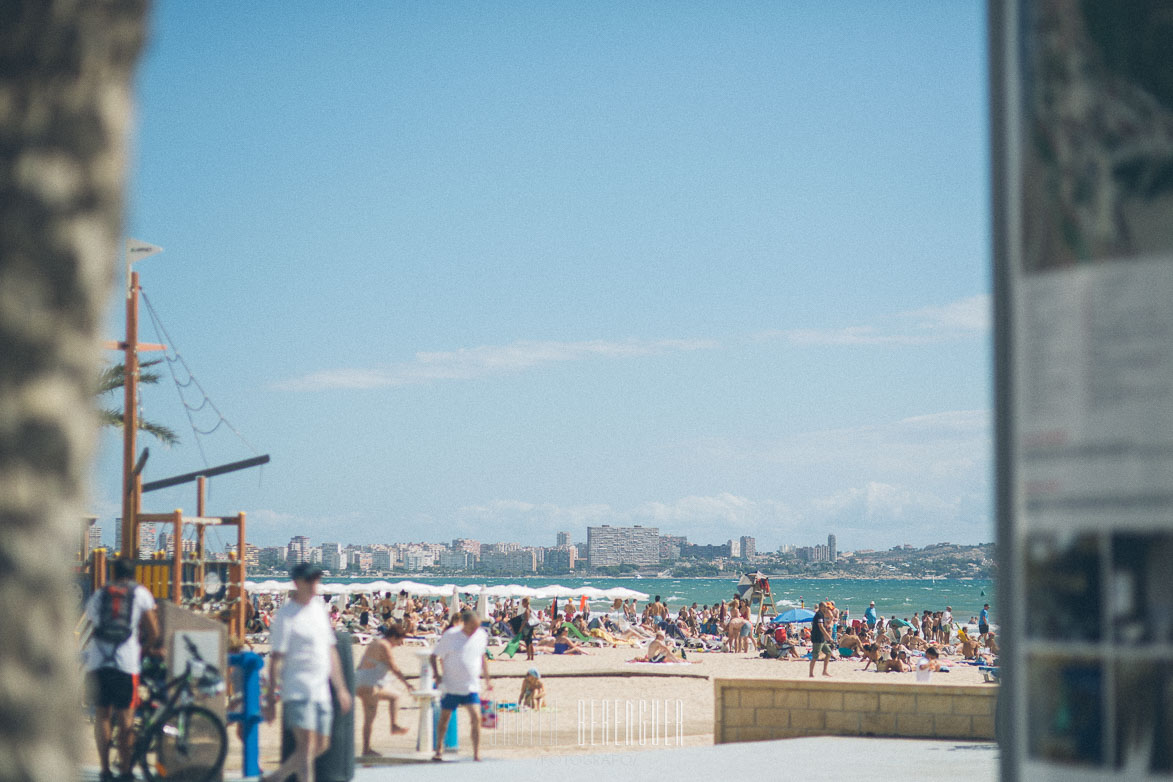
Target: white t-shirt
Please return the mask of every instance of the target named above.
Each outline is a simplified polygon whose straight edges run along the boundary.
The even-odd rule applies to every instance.
[[[441,690],[444,694],[463,695],[480,692],[480,676],[482,669],[482,662],[487,646],[488,635],[483,628],[479,628],[470,636],[464,633],[462,626],[458,626],[445,631],[432,653],[441,663]]]
[[[87,672],[105,668],[114,668],[128,674],[138,674],[141,670],[141,645],[139,639],[139,628],[142,615],[156,607],[156,602],[151,592],[141,585],[136,585],[133,595],[131,626],[134,630],[129,638],[115,649],[111,644],[100,641],[92,637],[86,647],[84,654],[84,667]],[[103,590],[97,590],[88,601],[85,610],[85,617],[96,626],[100,619]]]
[[[329,678],[331,671],[331,648],[336,645],[336,637],[332,628],[325,604],[320,597],[315,597],[304,605],[291,598],[280,607],[271,624],[271,647],[273,652],[282,654],[281,678],[282,698],[287,701],[330,701]]]

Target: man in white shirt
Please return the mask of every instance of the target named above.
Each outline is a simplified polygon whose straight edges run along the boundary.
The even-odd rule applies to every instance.
[[[130,764],[134,711],[137,706],[138,682],[141,666],[140,626],[145,627],[147,644],[152,646],[159,641],[159,629],[155,612],[156,602],[148,589],[134,583],[134,566],[126,560],[115,560],[112,566],[113,581],[91,596],[85,608],[85,617],[93,631],[84,650],[84,665],[91,694],[96,710],[95,735],[103,782],[114,779],[110,771],[109,754],[113,723],[119,726],[119,750],[120,780],[133,780]]]
[[[441,712],[437,728],[434,761],[442,760],[443,738],[457,707],[464,706],[469,714],[474,755],[474,760],[479,761],[480,731],[480,718],[478,707],[480,703],[481,676],[486,689],[492,689],[485,653],[488,637],[474,612],[466,609],[460,613],[461,625],[452,627],[442,635],[430,658],[433,672],[441,690]]]
[[[316,759],[329,749],[333,715],[330,684],[343,714],[350,712],[351,697],[343,676],[334,634],[324,602],[316,595],[323,571],[317,564],[299,563],[290,571],[295,587],[294,595],[276,612],[271,627],[270,689],[264,716],[269,723],[275,719],[277,701],[283,701],[283,723],[294,735],[295,749],[278,770],[264,778],[266,782],[285,782],[291,776],[302,782],[314,782]]]

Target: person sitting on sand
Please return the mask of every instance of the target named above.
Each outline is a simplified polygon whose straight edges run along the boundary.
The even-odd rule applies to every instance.
[[[995,633],[991,631],[986,634],[986,646],[991,655],[995,656],[995,657],[999,655],[999,647],[995,638]]]
[[[911,671],[911,666],[907,661],[907,652],[900,652],[890,659],[877,661],[877,671],[883,673],[895,672],[899,673]]]
[[[537,668],[530,668],[523,680],[518,698],[518,707],[527,707],[540,710],[543,706],[546,695],[546,689]]]
[[[923,651],[928,648],[928,644],[925,639],[921,638],[910,631],[901,639],[901,644],[907,648],[912,650]]]
[[[672,648],[668,645],[664,632],[657,632],[655,637],[648,646],[646,656],[647,660],[654,663],[665,662],[686,662],[682,656],[676,654]]]
[[[406,678],[396,665],[392,650],[403,643],[403,634],[398,625],[387,625],[382,628],[382,636],[368,645],[355,672],[355,694],[363,706],[364,719],[362,731],[362,756],[379,756],[371,747],[371,734],[380,701],[387,701],[389,706],[391,735],[405,735],[409,730],[397,723],[399,699],[408,695],[410,688]]]
[[[846,629],[840,636],[838,640],[838,644],[840,651],[841,657],[853,657],[861,651],[862,647],[862,643],[859,637],[850,629]]]
[[[874,643],[868,643],[861,646],[861,654],[865,662],[864,668],[860,670],[865,671],[874,663],[878,672],[879,670],[879,665],[881,658],[880,650],[878,645]]]
[[[561,627],[556,635],[552,637],[548,637],[537,643],[538,648],[549,651],[555,654],[563,654],[582,655],[589,654],[581,646],[570,639],[566,627]]]

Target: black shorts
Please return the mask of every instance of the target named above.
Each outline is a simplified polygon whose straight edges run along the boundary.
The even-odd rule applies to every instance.
[[[137,695],[138,676],[111,668],[102,668],[92,672],[88,676],[88,683],[92,700],[95,706],[100,708],[111,707],[118,710],[123,710],[131,708],[136,705]]]
[[[989,624],[979,624],[979,635],[986,635],[989,631]]]

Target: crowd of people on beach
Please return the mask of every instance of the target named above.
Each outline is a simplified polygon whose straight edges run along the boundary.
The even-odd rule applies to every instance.
[[[938,655],[995,665],[999,647],[989,622],[989,604],[967,622],[958,622],[950,607],[885,618],[872,603],[861,618],[853,618],[831,600],[819,603],[814,617],[780,624],[770,617],[752,613],[750,601],[739,595],[707,606],[695,603],[671,607],[657,595],[641,608],[635,599],[616,600],[605,610],[593,609],[585,599],[539,606],[532,598],[502,598],[480,606],[476,595],[425,598],[405,593],[339,596],[327,602],[331,624],[356,636],[363,645],[377,639],[379,648],[406,643],[426,644],[452,625],[452,619],[463,610],[477,611],[491,644],[505,644],[508,657],[521,650],[530,661],[539,653],[588,656],[593,648],[626,646],[646,651],[634,661],[661,662],[686,662],[690,652],[757,653],[766,658],[791,659],[811,657],[861,660],[883,672],[909,670],[909,660],[934,649]],[[251,600],[250,627],[261,641],[280,599],[266,594]],[[387,650],[380,659],[391,659]]]
[[[814,678],[819,661],[826,677],[834,660],[855,661],[878,673],[947,672],[951,664],[997,665],[998,645],[987,605],[966,623],[957,622],[950,607],[884,619],[873,601],[859,619],[836,607],[834,600],[820,601],[814,610],[780,617],[753,604],[743,593],[712,604],[668,605],[658,594],[641,608],[635,599],[616,599],[604,610],[594,610],[586,598],[540,605],[529,597],[490,600],[482,595],[425,598],[403,592],[319,597],[322,569],[304,562],[292,571],[294,590],[282,595],[255,595],[248,597],[246,645],[269,649],[265,718],[275,719],[277,703],[284,703],[282,722],[295,733],[296,749],[271,779],[295,776],[312,781],[312,760],[327,749],[334,711],[329,692],[345,691],[335,644],[337,630],[347,630],[361,650],[354,676],[355,705],[363,716],[361,755],[373,757],[372,728],[381,705],[388,705],[391,735],[407,734],[398,711],[414,693],[408,675],[396,664],[395,649],[410,642],[430,649],[431,674],[441,693],[439,736],[457,709],[469,710],[474,754],[479,760],[480,691],[491,688],[488,661],[523,653],[530,662],[539,654],[588,655],[598,648],[629,647],[639,652],[629,663],[696,663],[699,653],[751,654],[774,660],[809,660],[809,675]],[[124,720],[132,707],[114,681],[137,673],[137,647],[112,664],[110,651],[90,654],[101,719],[96,733],[105,779],[115,778],[107,762],[112,723]],[[548,704],[546,685],[535,665],[522,678],[514,709],[541,709]],[[144,624],[154,621],[147,591],[134,592]],[[101,602],[92,602],[86,613],[101,627]],[[343,712],[351,709],[348,695],[337,702]],[[139,614],[126,614],[137,626]],[[116,570],[128,590],[126,574]]]
[[[838,610],[832,600],[819,603],[809,625],[798,629],[795,622],[766,628],[761,638],[762,657],[785,659],[801,658],[800,650],[810,645],[810,675],[813,679],[817,660],[824,660],[823,675],[829,675],[828,664],[835,659],[863,661],[865,671],[873,666],[878,673],[907,673],[915,670],[949,672],[941,658],[954,658],[960,663],[996,667],[999,649],[995,634],[989,622],[989,603],[983,606],[980,615],[963,624],[955,622],[950,605],[943,611],[925,611],[921,617],[914,613],[911,619],[902,619],[892,616],[887,620],[877,613],[873,600],[861,620],[850,620],[847,613]]]

